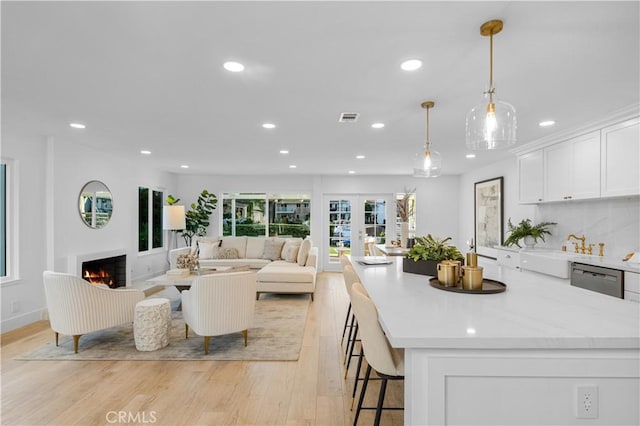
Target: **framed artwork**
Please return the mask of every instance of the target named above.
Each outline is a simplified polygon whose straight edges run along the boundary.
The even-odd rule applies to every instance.
[[[503,244],[503,177],[499,177],[475,183],[474,210],[475,234],[475,240],[476,252],[481,256],[490,257],[494,258],[494,246]]]

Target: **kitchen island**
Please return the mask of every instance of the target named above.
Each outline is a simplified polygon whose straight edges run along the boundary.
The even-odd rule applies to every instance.
[[[564,280],[535,273],[499,267],[489,260],[481,260],[485,277],[506,283],[507,291],[496,294],[466,294],[444,291],[429,286],[429,277],[402,272],[402,258],[394,258],[391,265],[363,266],[353,257],[354,268],[378,309],[379,320],[392,346],[405,349],[405,424],[419,425],[463,424],[486,425],[509,424],[639,424],[640,412],[637,402],[640,397],[640,304],[573,287]],[[585,389],[590,396],[597,395],[585,413],[578,402],[578,394],[584,394]]]

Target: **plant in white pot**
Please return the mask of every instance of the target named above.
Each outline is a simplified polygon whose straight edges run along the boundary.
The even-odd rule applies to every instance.
[[[505,247],[515,245],[520,248],[519,240],[523,240],[524,244],[526,248],[533,248],[538,241],[538,239],[545,241],[545,235],[551,235],[549,227],[558,223],[546,221],[533,225],[531,219],[524,219],[517,224],[519,225],[513,225],[509,217],[508,224],[508,233],[510,233],[509,237],[504,242]]]
[[[412,197],[415,190],[415,188],[411,190],[405,189],[404,195],[400,198],[396,200],[397,215],[400,219],[401,233],[401,240],[400,238],[401,247],[406,248],[407,244],[409,227],[409,221],[412,215],[413,215],[414,201]]]

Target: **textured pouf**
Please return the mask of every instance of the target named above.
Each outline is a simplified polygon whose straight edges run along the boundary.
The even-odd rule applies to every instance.
[[[153,351],[164,347],[168,345],[172,318],[169,298],[154,298],[144,300],[137,303],[135,308],[134,327],[134,337],[136,349],[140,351]]]

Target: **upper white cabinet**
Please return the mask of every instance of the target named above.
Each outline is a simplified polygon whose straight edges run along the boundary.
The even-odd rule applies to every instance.
[[[601,141],[602,168],[601,187],[602,196],[619,196],[640,194],[640,119],[636,118],[602,129]]]
[[[543,201],[547,202],[556,201],[595,198],[600,197],[600,170],[601,166],[600,145],[600,131],[595,131],[543,149],[544,189]]]
[[[525,204],[538,203],[543,201],[543,154],[541,149],[518,157],[519,194],[519,202]]]

